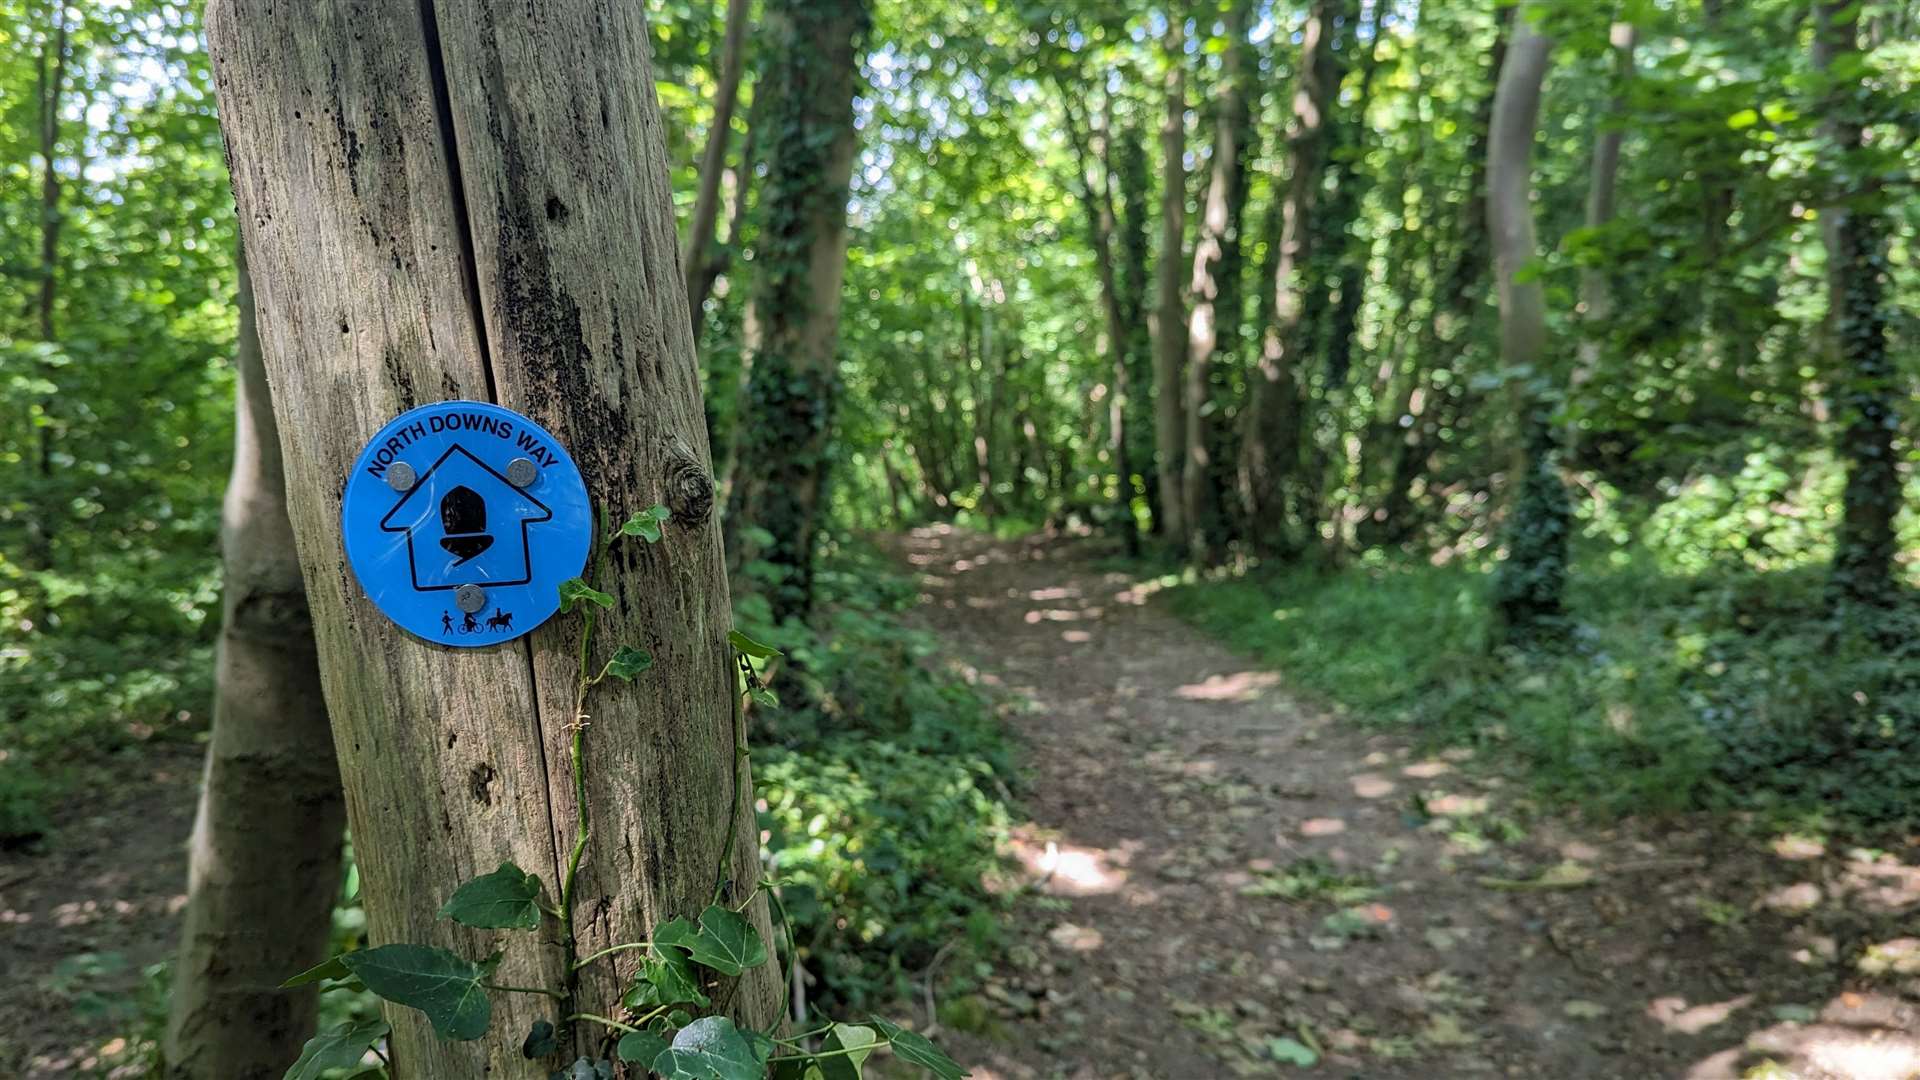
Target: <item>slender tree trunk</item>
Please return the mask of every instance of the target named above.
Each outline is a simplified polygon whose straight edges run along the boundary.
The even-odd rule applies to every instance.
[[[751,0],[728,0],[721,61],[711,123],[708,130],[699,172],[697,194],[690,221],[682,259],[691,320],[698,329],[700,309],[711,292],[722,265],[711,250],[720,208],[720,193],[735,108],[744,66],[746,29]]]
[[[1566,563],[1569,512],[1565,490],[1556,471],[1550,402],[1540,388],[1548,368],[1544,288],[1538,280],[1520,281],[1520,272],[1537,254],[1532,205],[1531,157],[1545,76],[1550,65],[1552,42],[1542,35],[1522,8],[1515,16],[1517,23],[1496,92],[1489,151],[1488,219],[1492,235],[1501,319],[1501,359],[1505,369],[1531,372],[1510,382],[1521,442],[1516,459],[1516,491],[1506,525],[1507,556],[1496,577],[1496,599],[1511,637],[1518,643],[1535,635],[1560,613]]]
[[[1227,26],[1231,39],[1223,56],[1209,180],[1193,252],[1184,409],[1185,461],[1182,485],[1188,554],[1197,562],[1211,562],[1223,555],[1229,534],[1226,503],[1229,486],[1229,441],[1225,409],[1230,370],[1238,361],[1244,305],[1241,287],[1244,212],[1247,198],[1247,163],[1250,157],[1249,83],[1257,66],[1248,39],[1250,4],[1242,0],[1229,8]]]
[[[1138,554],[1139,538],[1131,510],[1131,474],[1125,431],[1125,404],[1128,388],[1127,360],[1128,318],[1116,274],[1112,246],[1115,221],[1109,170],[1103,170],[1097,181],[1093,169],[1094,154],[1089,148],[1092,121],[1080,122],[1070,88],[1061,86],[1069,137],[1075,152],[1076,170],[1091,245],[1094,252],[1107,331],[1110,378],[1107,397],[1109,455],[1115,474],[1116,489],[1114,498],[1115,528],[1120,531],[1129,554]]]
[[[1893,558],[1897,545],[1893,521],[1902,501],[1893,441],[1897,428],[1897,377],[1887,350],[1887,319],[1884,303],[1887,264],[1884,225],[1878,212],[1839,204],[1823,208],[1820,216],[1829,263],[1829,324],[1834,343],[1836,413],[1842,426],[1838,449],[1848,468],[1840,523],[1830,575],[1830,590],[1836,599],[1858,603],[1886,604],[1893,591]],[[1858,50],[1858,8],[1846,19],[1848,3],[1826,0],[1816,9],[1815,63],[1824,72]],[[1834,88],[1822,126],[1836,156],[1858,155],[1865,134],[1859,97],[1866,91],[1856,82]]]
[[[1352,12],[1337,0],[1313,0],[1302,32],[1301,57],[1293,98],[1293,115],[1288,140],[1288,183],[1280,209],[1282,220],[1271,282],[1273,319],[1264,329],[1260,360],[1252,374],[1239,469],[1239,485],[1250,541],[1257,549],[1284,555],[1298,550],[1302,540],[1288,510],[1290,498],[1297,498],[1303,443],[1301,390],[1312,323],[1307,314],[1305,273],[1314,257],[1312,220],[1327,163],[1327,115],[1338,89],[1338,68],[1330,46],[1335,18]]]
[[[1623,90],[1616,90],[1594,142],[1585,223],[1589,229],[1604,228],[1615,216],[1617,180],[1624,137],[1625,102]],[[1580,315],[1585,328],[1572,381],[1575,386],[1585,383],[1598,368],[1602,353],[1600,338],[1612,316],[1612,280],[1609,266],[1591,265],[1583,268],[1580,279]],[[1617,78],[1623,82],[1633,74],[1634,26],[1626,22],[1614,22],[1610,29],[1610,42],[1617,55]]]
[[[770,0],[765,20],[773,59],[762,92],[769,95],[769,171],[762,190],[755,307],[760,324],[742,425],[743,439],[728,521],[730,549],[738,563],[762,559],[786,571],[768,595],[775,620],[806,616],[813,601],[813,554],[830,463],[828,449],[838,382],[838,324],[846,256],[846,206],[857,141],[852,119],[859,44],[870,20],[865,0]],[[739,530],[750,525],[766,531],[773,541],[762,551]]]
[[[373,943],[419,942],[485,958],[499,939],[436,917],[454,887],[508,859],[541,877],[556,900],[568,849],[591,828],[576,884],[575,945],[582,953],[648,937],[661,920],[694,914],[713,898],[744,904],[760,873],[728,630],[731,618],[703,418],[645,25],[638,7],[613,0],[551,0],[535,12],[469,0],[369,6],[347,0],[213,0],[207,14],[208,42],[285,461],[289,509],[307,588]],[[341,564],[339,519],[342,484],[366,440],[399,411],[450,397],[492,401],[532,416],[575,454],[594,506],[626,510],[663,502],[673,511],[663,543],[612,559],[612,578],[595,583],[614,596],[583,659],[597,668],[622,644],[649,648],[657,663],[641,680],[597,686],[589,731],[576,724],[580,623],[566,615],[501,648],[445,650],[414,639],[384,618]],[[395,1080],[541,1080],[576,1054],[600,1049],[597,1029],[564,1024],[556,1056],[528,1062],[519,1049],[533,1021],[560,1019],[549,998],[497,993],[490,1030],[476,1042],[442,1042],[416,1010],[390,1009]],[[637,953],[569,972],[559,947],[517,939],[494,976],[500,984],[570,991],[572,1009],[614,1015]],[[765,964],[720,989],[715,1004],[753,1026],[771,1025],[780,1012],[777,973]],[[764,900],[746,912],[768,934]],[[585,742],[579,787],[569,758]]]
[[[307,600],[288,511],[279,441],[256,333],[252,292],[242,252],[236,261],[239,286],[235,457],[223,510],[222,541],[225,576],[212,737],[190,851],[188,902],[172,984],[165,1053],[168,1077],[178,1080],[278,1080],[314,1031],[318,1003],[314,987],[278,990],[281,981],[324,960],[341,872],[341,842],[345,814]]]
[[[66,2],[54,3],[54,23],[48,43],[38,54],[36,72],[39,155],[42,163],[41,184],[38,286],[34,294],[33,309],[40,342],[51,344],[57,341],[55,312],[58,292],[63,182],[57,167],[61,126],[60,114],[70,53]],[[35,435],[36,455],[34,466],[41,482],[40,503],[27,523],[27,566],[45,570],[52,566],[52,519],[55,502],[52,495],[55,399],[49,398],[40,402],[40,422]],[[51,367],[44,373],[51,379]]]
[[[1117,178],[1121,194],[1117,252],[1126,326],[1123,344],[1127,378],[1125,403],[1125,430],[1129,476],[1138,472],[1153,528],[1159,529],[1162,511],[1157,472],[1152,466],[1155,451],[1151,391],[1155,380],[1153,347],[1149,324],[1149,164],[1144,130],[1133,129],[1109,134],[1109,176]]]
[[[1155,329],[1154,387],[1155,440],[1160,514],[1155,520],[1162,535],[1172,544],[1185,546],[1187,534],[1184,489],[1186,437],[1182,390],[1187,348],[1185,303],[1180,290],[1185,228],[1186,173],[1184,164],[1186,92],[1183,23],[1177,12],[1169,17],[1163,48],[1167,65],[1165,114],[1161,128],[1162,180],[1160,247],[1157,265],[1157,321]]]

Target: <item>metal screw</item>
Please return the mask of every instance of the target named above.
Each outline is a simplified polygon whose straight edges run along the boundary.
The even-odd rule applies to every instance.
[[[455,603],[457,608],[466,613],[476,613],[484,609],[486,602],[485,592],[477,585],[468,584],[460,586],[455,590]]]
[[[514,486],[520,488],[526,488],[535,482],[538,476],[537,468],[530,459],[523,457],[513,458],[508,464],[506,474],[508,481]]]
[[[385,477],[388,484],[396,491],[405,492],[411,490],[417,482],[417,478],[414,468],[403,462],[396,462],[386,470]]]

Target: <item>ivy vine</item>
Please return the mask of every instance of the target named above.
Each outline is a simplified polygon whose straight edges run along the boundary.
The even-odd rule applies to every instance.
[[[536,1021],[521,1040],[521,1055],[532,1061],[557,1052],[565,1028],[585,1023],[605,1028],[612,1056],[581,1057],[548,1080],[613,1080],[619,1067],[674,1080],[858,1080],[871,1053],[883,1047],[941,1080],[959,1080],[967,1074],[929,1039],[877,1016],[862,1024],[835,1022],[792,1035],[740,1028],[730,1017],[713,1012],[713,980],[737,976],[768,963],[772,953],[744,912],[764,890],[790,929],[774,880],[761,880],[741,903],[728,907],[722,901],[737,825],[738,797],[733,800],[713,902],[694,917],[678,916],[659,923],[648,940],[616,944],[581,957],[574,933],[575,883],[592,834],[585,789],[589,694],[609,677],[632,683],[654,666],[651,654],[624,644],[596,671],[591,664],[591,645],[599,611],[613,607],[615,597],[595,587],[613,545],[629,538],[652,544],[661,541],[671,511],[658,505],[634,514],[601,541],[589,577],[570,579],[560,585],[561,613],[579,612],[578,674],[571,725],[571,771],[580,814],[556,904],[548,904],[545,882],[509,861],[459,886],[439,909],[439,916],[470,928],[538,934],[551,920],[559,932],[549,942],[564,952],[565,985],[556,987],[502,985],[493,980],[505,950],[475,961],[441,947],[400,942],[341,954],[287,980],[282,989],[319,983],[320,989],[366,990],[393,1004],[419,1010],[443,1040],[476,1040],[489,1033],[495,993],[532,994],[554,999],[558,1019]],[[351,1080],[385,1080],[392,1066],[380,1046],[392,1030],[385,1021],[354,1021],[309,1040],[283,1080],[316,1080],[328,1072],[359,1067],[371,1051],[380,1062],[351,1075]],[[621,999],[622,1015],[616,1018],[574,1008],[579,972],[628,951],[645,954]],[[756,665],[781,653],[734,629],[727,640],[735,652],[743,691],[765,708],[779,704]],[[738,729],[738,760],[747,757]]]

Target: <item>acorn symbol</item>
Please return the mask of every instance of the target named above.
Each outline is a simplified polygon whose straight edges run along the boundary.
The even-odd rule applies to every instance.
[[[494,543],[494,538],[486,533],[486,510],[484,498],[464,485],[455,487],[441,500],[440,509],[444,535],[439,544],[456,558],[456,567],[486,551]]]

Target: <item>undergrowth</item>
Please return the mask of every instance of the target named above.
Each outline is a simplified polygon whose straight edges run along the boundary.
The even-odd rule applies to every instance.
[[[1281,671],[1292,686],[1324,699],[1359,722],[1399,729],[1434,743],[1474,745],[1529,776],[1543,796],[1603,815],[1700,809],[1749,809],[1812,826],[1888,827],[1920,821],[1920,625],[1920,604],[1910,592],[1871,610],[1832,610],[1818,566],[1768,572],[1707,570],[1684,575],[1647,556],[1581,560],[1568,582],[1569,633],[1560,648],[1522,652],[1499,647],[1486,569],[1374,559],[1340,571],[1257,570],[1245,577],[1176,584],[1169,601],[1177,614]]]

